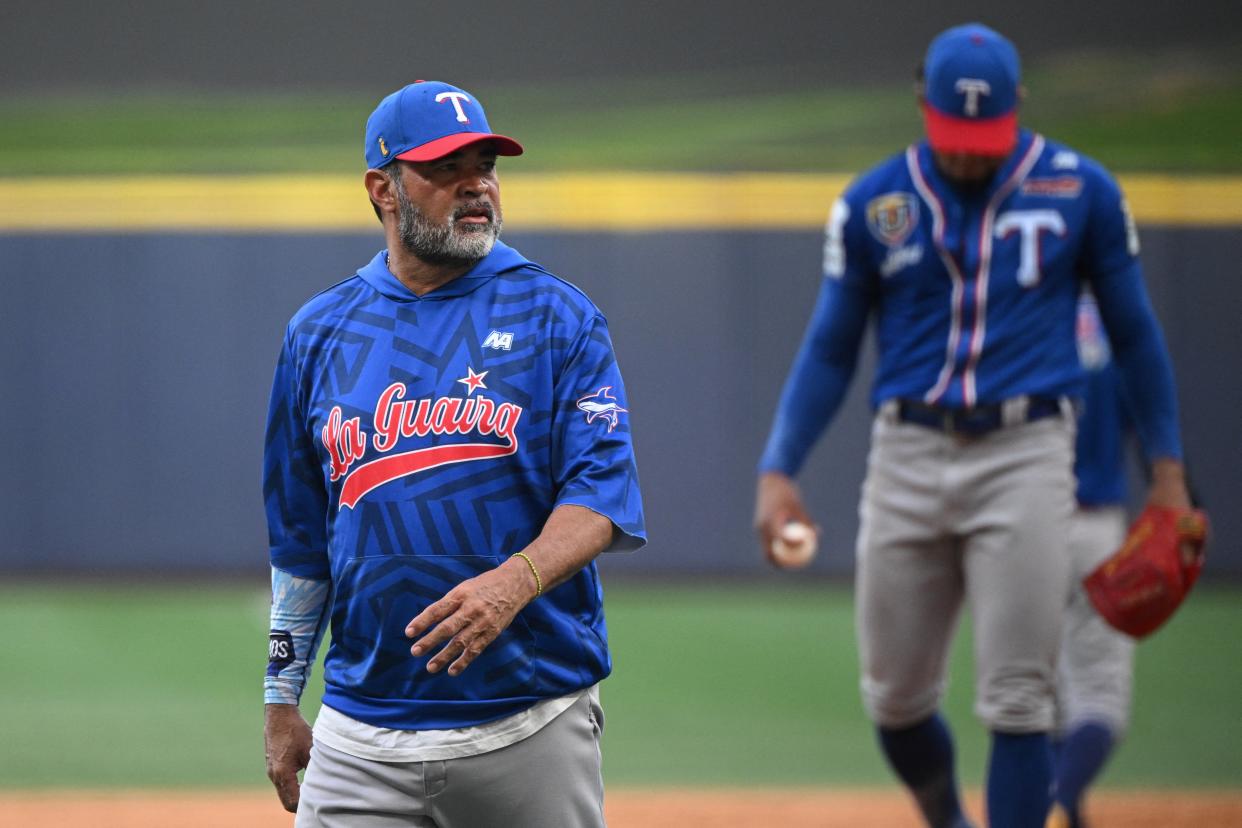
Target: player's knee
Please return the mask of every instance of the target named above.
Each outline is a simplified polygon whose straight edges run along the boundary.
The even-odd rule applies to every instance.
[[[1042,671],[1033,670],[998,673],[981,682],[975,704],[976,715],[989,729],[1005,732],[1027,732],[1050,731],[1055,727],[1055,698],[1053,681]]]
[[[862,687],[863,702],[869,717],[876,725],[886,728],[903,728],[925,720],[939,709],[942,695],[939,687],[928,688],[918,692],[900,691],[876,682],[864,680]]]

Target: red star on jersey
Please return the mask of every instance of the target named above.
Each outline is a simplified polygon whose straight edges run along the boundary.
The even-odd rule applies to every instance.
[[[457,380],[457,382],[467,385],[467,395],[469,396],[474,391],[480,388],[487,388],[483,381],[488,372],[475,373],[472,368],[468,366],[468,376]]]

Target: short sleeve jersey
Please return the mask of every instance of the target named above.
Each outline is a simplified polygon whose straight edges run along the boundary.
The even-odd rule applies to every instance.
[[[613,522],[615,550],[635,549],[646,541],[643,514],[629,427],[629,406],[604,317],[583,293],[501,243],[471,271],[420,298],[389,273],[384,251],[352,277],[315,296],[291,319],[276,368],[266,435],[264,486],[272,565],[303,578],[331,579],[331,643],[325,659],[325,703],[362,722],[397,729],[442,729],[475,725],[514,714],[539,701],[596,684],[611,670],[599,577],[594,562],[526,607],[492,645],[459,677],[425,672],[426,658],[413,659],[403,629],[413,617],[460,582],[496,566],[536,538],[554,507],[571,504],[589,508]]]

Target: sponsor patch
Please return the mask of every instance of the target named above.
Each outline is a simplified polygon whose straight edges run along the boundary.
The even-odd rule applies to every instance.
[[[1021,192],[1025,195],[1050,197],[1055,198],[1077,198],[1081,193],[1083,184],[1082,179],[1074,176],[1063,176],[1052,178],[1029,178],[1021,185]]]
[[[508,351],[512,348],[514,336],[513,332],[505,332],[492,330],[482,342],[482,347]]]
[[[902,192],[892,192],[874,198],[867,204],[866,213],[868,228],[875,238],[889,247],[898,247],[906,240],[917,225],[919,216],[918,202],[914,194]]]
[[[269,634],[269,654],[267,675],[275,676],[284,668],[293,663],[295,659],[294,646],[291,634],[283,630],[271,630]]]
[[[880,272],[883,278],[891,277],[900,270],[918,263],[923,259],[923,246],[919,244],[914,244],[903,247],[890,249],[880,267]]]

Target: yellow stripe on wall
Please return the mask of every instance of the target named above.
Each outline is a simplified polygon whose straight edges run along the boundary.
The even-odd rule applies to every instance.
[[[0,232],[133,232],[156,231],[296,232],[379,230],[358,175],[155,176],[99,178],[0,179]],[[509,173],[501,178],[506,224],[511,230],[628,231],[716,229],[801,229],[822,227],[830,204],[852,178],[846,174],[697,174],[663,173],[544,174]],[[1182,177],[1136,174],[1120,179],[1139,223],[1211,226],[1242,224],[1242,176]]]

